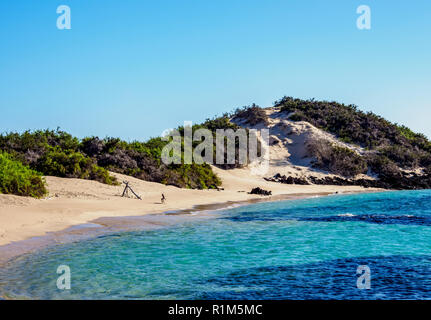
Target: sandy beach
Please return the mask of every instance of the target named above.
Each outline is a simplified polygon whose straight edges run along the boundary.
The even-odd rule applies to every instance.
[[[127,176],[113,173],[120,181],[127,180],[142,199],[120,197],[125,186],[110,186],[93,181],[77,179],[69,179],[54,177],[46,177],[49,192],[49,196],[44,199],[35,199],[10,195],[0,195],[0,246],[38,236],[42,236],[49,232],[58,232],[71,226],[89,222],[102,217],[114,217],[137,216],[168,211],[190,209],[199,205],[221,204],[228,202],[238,202],[264,198],[268,200],[275,200],[283,195],[323,195],[337,192],[341,193],[371,191],[377,190],[354,186],[288,185],[265,181],[260,177],[251,175],[249,169],[237,169],[227,171],[213,168],[223,181],[223,190],[190,190],[144,181]],[[272,191],[273,197],[265,197],[247,194],[253,187],[259,187]],[[161,204],[161,196],[163,192],[167,199],[165,203]]]

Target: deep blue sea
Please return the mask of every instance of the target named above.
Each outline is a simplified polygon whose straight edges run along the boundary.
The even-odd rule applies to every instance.
[[[50,247],[18,258],[0,269],[0,296],[11,298],[54,299],[431,299],[431,190],[342,195],[288,201],[261,203],[211,213],[214,218],[202,220],[198,219],[155,230],[120,232],[82,241]],[[63,291],[56,288],[58,265],[68,265],[71,271],[71,289]],[[367,265],[370,271],[370,289],[358,288],[357,267]]]

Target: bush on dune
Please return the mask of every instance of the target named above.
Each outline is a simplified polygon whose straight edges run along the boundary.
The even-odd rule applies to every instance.
[[[21,134],[17,133],[11,133],[4,135],[0,135],[0,149],[11,154],[25,164],[32,166],[36,163],[41,156],[53,148],[58,148],[62,150],[71,150],[76,151],[79,145],[79,139],[76,138],[67,133],[57,129],[56,131],[50,130],[38,130],[33,132],[27,131]]]
[[[370,112],[366,113],[360,110],[354,105],[346,105],[335,102],[295,99],[291,97],[285,97],[275,102],[275,106],[280,108],[280,112],[286,112],[288,119],[294,121],[306,121],[319,128],[334,134],[342,141],[359,145],[367,149],[367,154],[363,158],[369,168],[380,177],[397,177],[402,175],[402,169],[411,170],[429,167],[431,163],[431,142],[422,134],[416,133],[404,126],[392,123]],[[355,157],[348,157],[342,155],[343,167],[362,168],[360,161]],[[332,156],[327,155],[326,158],[333,158],[335,163],[340,162],[336,151]],[[323,161],[319,166],[328,167]],[[330,172],[337,173],[338,169]],[[353,162],[348,165],[349,159]]]
[[[265,111],[257,105],[253,103],[251,106],[246,106],[242,108],[238,108],[234,113],[232,117],[233,121],[238,120],[250,125],[253,126],[257,124],[262,123],[266,125],[268,125],[269,121],[268,122],[268,117]]]
[[[227,130],[233,130],[234,132],[240,129],[244,129],[247,136],[247,140],[248,142],[251,134],[250,129],[241,127],[235,123],[230,121],[231,117],[235,117],[236,113],[248,110],[252,107],[244,107],[243,109],[239,109],[234,113],[230,115],[226,113],[219,117],[215,117],[211,119],[206,119],[206,121],[201,124],[193,125],[192,129],[193,133],[197,130],[202,129],[207,129],[212,132],[213,138],[212,158],[216,160],[216,133],[218,129]],[[234,163],[227,163],[227,149],[228,141],[230,139],[227,135],[224,139],[224,154],[223,156],[224,160],[222,164],[214,164],[218,167],[226,170],[230,169],[241,168],[247,165],[251,161],[247,152],[247,156],[246,163],[240,163],[239,159],[240,143],[238,137],[234,137],[235,141],[229,141],[230,142],[234,142],[235,146],[235,159]],[[261,156],[261,144],[259,140],[257,143],[257,156]],[[182,137],[184,134],[184,128],[179,126],[178,130]],[[201,141],[193,141],[193,147],[195,147],[201,143]],[[266,114],[260,107],[254,105],[254,107],[262,111],[267,119]],[[256,121],[253,117],[246,121]],[[262,122],[264,120],[257,120],[258,122]]]
[[[275,102],[275,106],[280,108],[280,112],[287,112],[290,120],[297,121],[306,121],[321,129],[325,130],[336,135],[344,141],[351,142],[372,150],[377,147],[392,146],[402,146],[410,149],[423,150],[427,152],[431,151],[431,144],[424,135],[415,133],[406,127],[394,124],[371,112],[364,112],[360,110],[354,105],[347,105],[335,102],[296,99],[291,97],[285,97],[280,100]]]
[[[101,140],[96,137],[83,139],[80,150],[93,159],[100,166],[115,172],[132,176],[139,179],[171,185],[183,188],[202,189],[215,188],[222,183],[212,170],[210,166],[194,164],[188,165],[183,164],[171,165],[167,165],[161,162],[161,156],[163,148],[168,142],[159,138],[152,138],[146,142],[133,141],[129,143],[116,138],[108,138]],[[178,130],[183,133],[183,127]]]
[[[310,155],[315,158],[313,165],[314,167],[322,169],[332,173],[341,175],[347,177],[353,177],[359,174],[367,172],[367,162],[359,155],[350,149],[332,144],[326,141],[320,140],[308,145],[307,148]]]
[[[66,152],[57,147],[43,155],[37,162],[37,170],[47,175],[70,178],[75,178],[95,180],[109,185],[118,184],[115,178],[110,176],[107,170],[96,165],[93,160],[78,152]]]
[[[189,165],[178,165],[174,166],[172,171],[167,174],[164,181],[166,184],[179,185],[180,187],[192,189],[214,189],[221,185],[221,181],[216,174],[215,175],[210,166],[206,164],[199,165],[195,164]]]
[[[114,177],[110,176],[108,171],[104,168],[98,167],[95,161],[81,152],[81,142],[78,138],[58,129],[56,131],[50,130],[38,130],[33,132],[27,131],[21,134],[17,133],[11,133],[0,136],[0,149],[9,153],[15,158],[32,169],[40,172],[44,175],[49,175],[61,177],[89,179],[112,185],[118,183]]]
[[[20,162],[14,159],[8,154],[4,152],[0,152],[0,193],[9,194],[13,194],[21,196],[29,196],[37,198],[44,196],[47,192],[44,181],[41,175],[37,172],[28,168]]]

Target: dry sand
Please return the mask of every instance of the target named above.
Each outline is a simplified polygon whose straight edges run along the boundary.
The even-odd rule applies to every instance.
[[[37,236],[41,236],[49,232],[54,232],[63,230],[70,226],[89,222],[98,218],[107,217],[138,216],[153,213],[159,213],[173,210],[190,209],[197,205],[223,203],[231,201],[244,201],[261,198],[261,196],[247,194],[252,188],[257,187],[272,191],[275,200],[280,195],[308,194],[307,195],[351,192],[374,191],[355,186],[342,187],[336,186],[315,186],[285,185],[277,183],[264,181],[261,177],[251,175],[249,169],[238,169],[226,171],[215,168],[213,169],[223,181],[222,191],[212,190],[190,190],[139,180],[134,178],[113,173],[119,181],[128,180],[135,191],[142,197],[142,201],[132,198],[121,198],[123,186],[109,186],[93,181],[52,177],[46,177],[49,193],[49,197],[40,200],[10,195],[0,195],[0,246]],[[161,196],[163,192],[167,199],[166,204],[161,204]]]

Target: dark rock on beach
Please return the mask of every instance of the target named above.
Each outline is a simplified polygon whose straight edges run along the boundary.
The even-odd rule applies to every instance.
[[[272,195],[272,191],[268,191],[260,188],[258,187],[254,188],[253,188],[249,194],[256,194],[261,195],[268,196]]]

